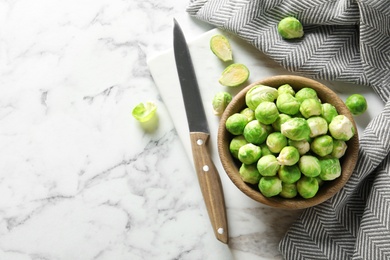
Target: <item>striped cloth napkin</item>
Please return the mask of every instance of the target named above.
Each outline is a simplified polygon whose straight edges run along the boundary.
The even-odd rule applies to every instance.
[[[390,0],[190,0],[187,12],[191,15],[225,30],[232,32],[248,42],[289,70],[308,77],[318,79],[344,81],[366,85],[375,91],[385,103],[384,110],[370,122],[360,138],[359,160],[354,173],[344,188],[336,195],[322,204],[305,210],[299,219],[293,224],[279,244],[279,248],[286,259],[390,259],[390,81]],[[277,23],[286,16],[295,16],[303,23],[305,35],[302,39],[291,41],[283,40],[277,33]]]

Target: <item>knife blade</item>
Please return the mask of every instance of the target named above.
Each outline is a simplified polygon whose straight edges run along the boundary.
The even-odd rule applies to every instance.
[[[190,139],[192,149],[193,161],[202,193],[213,230],[215,235],[218,240],[224,243],[228,244],[228,225],[222,183],[218,172],[211,158],[207,145],[210,136],[209,129],[194,69],[189,50],[184,34],[175,18],[173,31],[174,37],[173,43],[175,60],[188,123]]]

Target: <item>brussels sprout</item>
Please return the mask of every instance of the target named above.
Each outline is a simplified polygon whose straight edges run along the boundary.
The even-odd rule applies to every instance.
[[[292,119],[290,118],[292,117],[286,114],[280,113],[278,118],[276,119],[274,123],[272,123],[272,126],[275,131],[279,131],[280,133],[281,129],[281,124],[285,123],[288,119]]]
[[[247,107],[248,108],[245,108],[239,113],[244,115],[248,118],[248,122],[249,122],[255,119],[255,115],[253,110]]]
[[[275,176],[280,166],[275,156],[270,154],[271,155],[264,155],[258,160],[257,165],[257,169],[263,177],[264,176]]]
[[[367,102],[364,96],[360,94],[351,94],[346,100],[345,104],[352,114],[356,116],[364,113],[367,109]]]
[[[224,35],[218,34],[213,36],[210,40],[210,48],[213,53],[221,60],[225,62],[232,61],[233,59],[232,54],[232,50],[230,44],[228,40]]]
[[[316,91],[315,90],[311,88],[305,87],[296,92],[295,97],[298,101],[302,103],[304,100],[309,99],[317,99],[318,101],[318,96]]]
[[[306,118],[308,118],[312,116],[316,116],[321,115],[322,109],[321,103],[317,100],[319,99],[310,98],[312,99],[306,99],[302,101],[300,106],[299,109],[300,113]]]
[[[267,145],[265,144],[267,143],[264,143],[260,145],[261,150],[262,152],[262,156],[269,155],[269,154],[273,154],[269,149]]]
[[[327,135],[323,135],[315,138],[314,139],[311,144],[311,150],[318,155],[322,157],[323,157],[330,154],[332,152],[333,148],[333,139],[331,136]]]
[[[274,176],[266,176],[261,178],[258,186],[261,193],[266,197],[270,197],[278,195],[282,190],[282,182],[278,177]]]
[[[338,115],[338,113],[335,107],[331,104],[327,103],[323,103],[322,106],[322,110],[321,114],[324,119],[326,120],[328,124],[332,121],[334,117]]]
[[[339,159],[335,158],[329,158],[325,159],[321,159],[320,162],[321,168],[321,172],[319,176],[322,180],[327,181],[333,180],[337,178],[341,175],[341,167]]]
[[[301,173],[297,165],[293,165],[287,166],[288,165],[283,165],[279,168],[278,173],[278,175],[281,181],[285,183],[289,183],[289,184],[297,182],[301,177]]]
[[[277,28],[280,35],[285,39],[290,39],[299,38],[303,37],[304,34],[303,27],[299,20],[294,17],[286,17],[279,22]]]
[[[235,113],[233,114],[227,118],[226,123],[225,125],[227,130],[232,134],[235,135],[239,135],[243,134],[244,129],[248,122],[247,117],[244,115],[239,113]]]
[[[300,195],[301,196],[306,199],[311,198],[313,198],[317,193],[319,189],[319,185],[317,179],[314,177],[309,177],[303,176],[297,183],[297,190]]]
[[[268,134],[265,125],[264,125],[257,120],[255,119],[250,122],[246,125],[244,129],[243,134],[246,140],[251,143],[258,145],[262,143],[266,140]]]
[[[257,162],[261,156],[261,151],[260,147],[255,145],[251,143],[247,143],[249,144],[246,144],[241,147],[240,148],[238,152],[238,158],[242,163],[247,164],[251,164]]]
[[[334,141],[333,139],[333,149],[330,155],[335,158],[341,158],[345,153],[347,149],[347,145],[345,141],[335,139]]]
[[[306,119],[302,118],[292,118],[281,125],[281,133],[291,140],[299,141],[302,140],[307,140],[309,137],[310,133],[310,129]]]
[[[288,166],[296,164],[299,160],[300,156],[298,151],[295,147],[291,146],[285,146],[280,152],[278,157],[277,158],[279,164],[284,165],[288,165]]]
[[[309,155],[305,155],[301,157],[298,163],[298,166],[300,170],[305,176],[310,177],[315,177],[321,174],[321,166],[319,160],[315,156]]]
[[[238,64],[234,63],[225,68],[225,69],[222,73],[221,77],[219,79],[219,83],[224,86],[231,87],[236,87],[240,85],[246,81],[249,77],[250,73],[247,67],[243,64]]]
[[[298,112],[300,108],[300,104],[294,96],[288,93],[282,93],[284,94],[279,94],[277,99],[276,102],[277,108],[278,108],[280,112],[290,115],[294,115]]]
[[[274,102],[264,101],[259,104],[255,110],[255,116],[258,121],[266,125],[271,124],[276,121],[276,120],[279,116],[279,112]]]
[[[230,152],[233,156],[233,157],[238,159],[238,152],[240,148],[244,145],[248,143],[248,142],[243,135],[241,135],[233,137],[231,141],[230,140],[229,148]]]
[[[248,165],[246,164],[242,164],[239,170],[239,173],[242,180],[247,183],[254,184],[258,184],[260,180],[261,176],[258,170],[257,169],[256,164],[252,164]]]
[[[307,119],[307,122],[310,128],[310,137],[315,137],[317,136],[326,134],[328,131],[328,125],[327,121],[323,118],[319,116],[314,116]]]
[[[219,92],[215,94],[212,101],[213,111],[216,116],[221,116],[229,103],[230,103],[232,99],[232,95],[230,93],[226,92]]]
[[[300,155],[303,155],[310,151],[310,143],[306,140],[295,141],[295,140],[288,139],[288,145],[291,146],[295,147],[298,151]]]
[[[293,96],[295,95],[295,91],[294,90],[291,86],[292,85],[287,84],[283,84],[285,85],[280,85],[282,86],[278,87],[277,91],[278,89],[278,93],[279,95],[285,93],[291,94]]]
[[[287,139],[284,135],[279,132],[274,132],[270,134],[269,134],[266,140],[266,142],[267,146],[272,153],[279,153],[287,144]]]
[[[282,191],[278,195],[284,198],[293,198],[297,196],[298,192],[297,193],[297,188],[295,183],[286,183],[282,182]]]
[[[140,103],[133,108],[132,113],[133,117],[140,122],[146,122],[150,120],[156,115],[157,107],[155,103],[151,101],[148,101],[144,103]]]
[[[249,90],[246,94],[245,99],[246,104],[250,109],[255,110],[260,103],[264,101],[267,101],[272,102],[276,99],[278,95],[278,91],[275,88],[263,85],[256,85],[250,89]]]
[[[334,117],[330,124],[329,125],[329,131],[333,138],[345,141],[347,141],[353,137],[355,133],[355,129],[352,123],[349,119],[349,118],[343,115],[339,115],[335,117]]]

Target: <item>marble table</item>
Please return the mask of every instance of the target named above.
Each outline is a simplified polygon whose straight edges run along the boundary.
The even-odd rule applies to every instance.
[[[231,229],[229,245],[222,244],[214,237],[192,165],[147,65],[148,58],[170,48],[172,44],[172,21],[175,16],[191,40],[213,28],[191,18],[184,12],[188,1],[178,0],[157,1],[83,0],[79,1],[39,0],[0,1],[0,259],[17,260],[165,259],[281,259],[276,245],[293,220],[299,216],[299,211],[275,210],[250,201],[238,208],[227,208],[232,223],[240,223],[240,229]],[[159,125],[154,132],[145,132],[131,115],[132,108],[141,101],[154,100],[158,105]]]

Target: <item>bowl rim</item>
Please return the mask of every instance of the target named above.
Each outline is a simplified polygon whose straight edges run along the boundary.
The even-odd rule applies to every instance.
[[[332,90],[323,84],[315,80],[306,77],[293,75],[279,75],[269,77],[256,81],[245,87],[235,95],[225,110],[221,117],[218,129],[217,142],[219,158],[226,173],[237,188],[254,200],[261,203],[272,207],[288,209],[303,209],[317,205],[329,199],[339,192],[349,179],[353,172],[357,162],[358,156],[359,144],[358,129],[352,115],[339,96]],[[340,161],[342,169],[341,176],[332,181],[326,182],[324,187],[320,188],[319,192],[313,198],[305,199],[299,196],[292,199],[286,199],[279,196],[271,197],[265,197],[260,192],[243,181],[239,175],[236,160],[232,156],[229,149],[228,142],[233,136],[226,130],[225,125],[227,118],[232,114],[240,111],[246,106],[245,101],[245,95],[248,90],[260,84],[276,88],[284,84],[289,84],[296,90],[306,87],[310,87],[316,90],[318,95],[321,100],[332,100],[331,104],[335,106],[339,114],[347,116],[351,121],[356,130],[354,136],[346,142],[348,146],[346,153]]]

